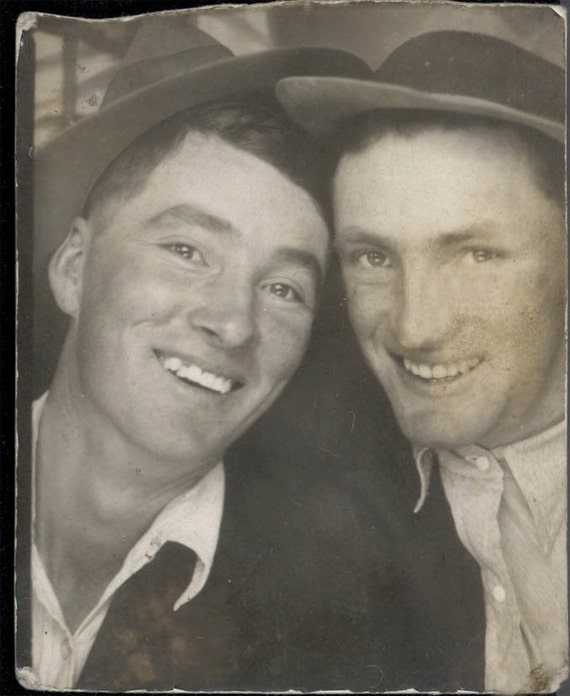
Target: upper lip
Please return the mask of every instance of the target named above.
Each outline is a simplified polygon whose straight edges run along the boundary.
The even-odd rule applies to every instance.
[[[424,364],[430,367],[441,365],[447,366],[460,363],[473,361],[482,362],[482,357],[474,354],[468,356],[446,357],[438,357],[422,355],[417,353],[409,352],[390,352],[391,356],[398,361],[402,361],[405,359],[417,364]]]

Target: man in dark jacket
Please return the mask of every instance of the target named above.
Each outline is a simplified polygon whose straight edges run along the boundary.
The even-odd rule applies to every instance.
[[[30,609],[31,655],[19,657],[20,679],[38,687],[95,689],[266,689],[343,687],[360,654],[345,647],[365,606],[356,580],[346,571],[341,529],[347,540],[358,537],[341,498],[321,480],[317,490],[271,463],[239,456],[223,464],[226,449],[275,401],[300,362],[308,340],[326,264],[328,233],[318,194],[322,181],[314,167],[318,157],[267,94],[279,77],[306,72],[359,75],[367,71],[359,60],[335,50],[297,49],[234,59],[225,49],[176,15],[149,22],[140,29],[96,116],[79,123],[35,157],[35,226],[38,279],[43,259],[49,254],[49,281],[58,307],[71,319],[50,389],[35,403],[32,459],[31,601],[20,595],[19,630]],[[39,283],[38,301],[48,295]]]

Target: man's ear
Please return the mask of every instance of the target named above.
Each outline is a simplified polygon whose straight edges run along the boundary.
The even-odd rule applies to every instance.
[[[77,218],[73,221],[68,235],[51,258],[49,266],[49,281],[55,300],[62,311],[73,317],[77,317],[80,304],[83,278],[83,272],[84,264],[91,237],[91,230],[86,220],[82,218]]]

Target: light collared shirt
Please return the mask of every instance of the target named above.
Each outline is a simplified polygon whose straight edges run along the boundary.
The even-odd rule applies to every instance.
[[[416,449],[415,456],[421,483],[421,495],[414,511],[420,511],[427,494],[433,465],[438,461],[446,497],[449,503],[459,538],[480,566],[485,600],[486,625],[485,658],[485,688],[489,691],[503,693],[554,691],[560,682],[568,676],[567,560],[566,429],[563,422],[535,437],[490,451],[477,446],[464,447],[455,451]]]
[[[73,688],[78,679],[117,589],[154,557],[166,541],[178,542],[195,552],[197,559],[190,583],[172,607],[174,611],[193,599],[205,585],[212,566],[218,540],[223,508],[225,483],[224,464],[220,463],[193,487],[170,502],[159,514],[149,528],[130,550],[117,574],[113,577],[98,601],[73,634],[68,630],[59,602],[48,577],[36,546],[32,545],[31,571],[32,575],[32,657],[33,677],[27,676],[27,681],[58,689]],[[41,413],[47,395],[44,395],[33,407],[33,441],[35,450]]]

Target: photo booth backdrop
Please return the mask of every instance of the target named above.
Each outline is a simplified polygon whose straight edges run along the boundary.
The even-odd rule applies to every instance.
[[[557,64],[564,65],[564,33],[558,10],[544,6],[468,5],[430,2],[369,2],[264,4],[255,6],[198,8],[188,11],[200,29],[208,32],[238,55],[278,47],[321,45],[352,51],[376,69],[390,52],[410,37],[428,31],[444,29],[472,30],[504,38],[522,46]],[[91,20],[39,15],[34,33],[36,56],[35,115],[35,146],[47,142],[72,122],[98,109],[106,87],[144,16],[130,20]]]

